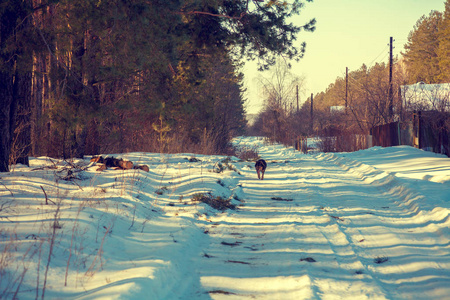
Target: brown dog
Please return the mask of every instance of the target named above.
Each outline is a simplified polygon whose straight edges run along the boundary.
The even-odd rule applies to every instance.
[[[264,175],[267,165],[266,161],[262,159],[260,159],[256,161],[255,166],[256,171],[259,179],[263,180],[264,179]]]

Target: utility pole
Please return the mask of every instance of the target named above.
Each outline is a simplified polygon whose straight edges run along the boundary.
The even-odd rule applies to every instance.
[[[313,134],[313,116],[314,118],[313,113],[313,93],[311,93],[311,101],[310,116],[310,133]]]
[[[390,121],[392,121],[393,115],[393,84],[392,80],[393,66],[393,37],[390,37],[390,44],[389,63],[389,93],[388,98],[389,96],[388,102],[389,108],[389,117]]]
[[[297,107],[297,113],[299,110],[299,98],[298,85],[296,85],[296,93]]]
[[[400,114],[400,120],[402,120],[403,116],[403,102],[402,98],[401,87],[398,87],[398,100],[399,100],[398,102],[400,106],[400,111],[399,116]]]

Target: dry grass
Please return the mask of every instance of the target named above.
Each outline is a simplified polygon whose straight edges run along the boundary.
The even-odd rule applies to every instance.
[[[232,209],[232,210],[236,209],[236,205],[235,205],[231,203],[231,199],[226,199],[222,197],[218,196],[214,197],[211,193],[197,193],[199,194],[194,194],[192,197],[192,202],[197,203],[201,202],[207,204],[213,208],[221,211],[225,211],[227,209]]]
[[[12,225],[7,228],[0,228],[0,299],[19,299],[22,292],[32,292],[36,298],[46,298],[48,288],[54,288],[51,276],[56,259],[60,264],[66,258],[64,279],[64,285],[77,284],[88,280],[102,267],[104,260],[102,256],[104,243],[115,222],[114,218],[101,239],[95,253],[91,249],[91,245],[98,244],[84,234],[89,230],[89,226],[83,227],[79,224],[80,213],[87,207],[94,208],[106,205],[104,201],[93,202],[90,196],[69,201],[68,192],[59,186],[58,181],[63,179],[65,185],[69,181],[74,183],[75,179],[85,179],[89,177],[64,179],[56,171],[54,173],[55,188],[44,188],[38,184],[43,193],[40,198],[34,199],[41,213],[37,217],[35,229],[39,231],[25,236],[16,232],[17,226]],[[26,207],[14,199],[0,204],[0,220],[13,222],[13,216]],[[72,217],[72,203],[79,201],[75,218]],[[7,185],[3,184],[0,187],[4,187],[13,198],[17,191],[9,189]],[[68,257],[62,258],[54,253],[60,253],[63,249],[67,249]],[[98,218],[100,227],[103,215],[108,212],[108,206],[100,210],[104,213]],[[55,168],[48,168],[57,170],[74,168],[54,164]],[[105,189],[96,189],[94,193],[105,193]],[[30,286],[30,282],[34,282],[35,286]],[[80,273],[84,268],[88,271]],[[91,213],[91,218],[95,218]],[[67,231],[71,233],[67,236]]]
[[[255,161],[259,159],[260,157],[257,150],[257,149],[256,145],[255,147],[247,147],[235,148],[235,155],[242,160],[247,161]]]

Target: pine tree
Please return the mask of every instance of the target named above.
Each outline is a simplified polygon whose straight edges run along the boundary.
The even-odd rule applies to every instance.
[[[29,132],[30,120],[29,106],[31,94],[31,70],[32,66],[31,49],[27,48],[26,39],[30,37],[31,22],[28,17],[32,10],[32,4],[30,0],[16,0],[3,3],[0,7],[0,112],[0,172],[8,171],[13,142],[17,151],[14,155],[14,160],[23,163],[28,164],[28,157],[31,140]]]
[[[445,10],[443,16],[443,20],[440,26],[439,33],[439,45],[438,52],[439,66],[441,73],[439,77],[439,83],[450,83],[450,0],[447,0],[445,4]]]
[[[149,140],[155,133],[151,124],[162,120],[157,112],[162,103],[166,103],[164,121],[172,129],[166,134],[187,133],[192,140],[201,138],[206,130],[224,138],[219,144],[221,149],[233,131],[243,127],[243,99],[237,65],[230,58],[260,59],[260,68],[266,68],[274,63],[276,57],[282,56],[289,59],[301,59],[305,45],[295,42],[300,31],[314,31],[315,19],[301,27],[289,23],[289,17],[299,14],[304,4],[301,0],[280,1],[234,0],[162,0],[143,1],[113,0],[108,1],[90,0],[10,0],[0,5],[0,96],[2,96],[0,126],[0,170],[7,170],[13,136],[16,123],[28,123],[15,117],[19,106],[27,113],[31,102],[33,111],[33,150],[35,155],[64,156],[81,156],[90,148],[90,152],[134,149],[143,146],[136,140]],[[21,147],[29,145],[30,128],[20,139]],[[18,98],[25,100],[19,104]]]
[[[438,51],[439,47],[439,32],[442,22],[442,13],[433,10],[428,16],[424,16],[419,19],[408,37],[408,41],[405,47],[405,53],[403,54],[408,70],[409,83],[414,83],[422,81],[428,83],[438,83],[441,72],[439,65]]]

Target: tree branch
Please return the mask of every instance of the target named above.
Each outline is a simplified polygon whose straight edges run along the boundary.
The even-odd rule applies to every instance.
[[[200,11],[191,11],[187,12],[179,11],[181,12],[176,12],[176,14],[185,15],[206,15],[215,17],[231,19],[236,20],[241,20],[246,14],[247,16],[247,12],[242,12],[240,16],[238,17],[234,17],[226,15],[220,14],[216,14],[208,12]]]

